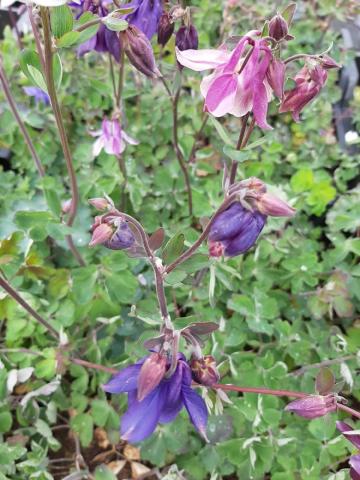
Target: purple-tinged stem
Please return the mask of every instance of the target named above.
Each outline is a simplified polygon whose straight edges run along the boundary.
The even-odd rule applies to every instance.
[[[0,285],[5,291],[37,321],[46,328],[49,332],[55,339],[59,340],[59,334],[55,328],[51,325],[22,298],[18,293],[5,279],[0,276]]]
[[[237,143],[236,150],[240,150],[242,147],[242,145],[244,138],[246,130],[247,122],[249,117],[249,113],[246,113],[241,119],[241,127],[238,140]],[[230,186],[235,182],[238,165],[238,161],[234,160],[232,160],[231,166],[230,170],[229,185]]]
[[[42,44],[39,33],[33,13],[33,7],[30,3],[27,7],[29,18],[33,33],[35,41],[37,51],[39,56],[43,71],[45,71],[45,62]]]
[[[15,31],[17,42],[20,49],[21,50],[23,49],[23,45],[21,36],[20,32],[18,28],[17,21],[14,15],[14,13],[11,6],[10,7],[9,5],[8,10],[10,21],[12,26]]]
[[[44,38],[44,49],[45,71],[44,71],[48,92],[55,118],[66,163],[68,173],[70,181],[71,195],[71,204],[66,224],[70,227],[73,225],[77,211],[79,195],[76,177],[71,153],[58,99],[54,80],[52,60],[53,60],[51,31],[49,13],[48,8],[42,7],[40,11],[43,26]],[[69,248],[81,267],[86,265],[80,253],[77,249],[74,243],[71,235],[67,235],[66,238]]]
[[[90,368],[94,369],[113,374],[117,374],[118,370],[113,368],[100,365],[90,362],[76,358],[70,358],[71,363],[72,363],[83,366],[83,367]]]
[[[40,176],[44,178],[45,171],[35,149],[35,148],[27,130],[24,123],[21,118],[19,113],[14,99],[12,95],[7,77],[5,71],[3,67],[3,62],[0,54],[0,81],[2,85],[6,99],[15,118],[22,134],[24,138],[26,144],[34,161],[36,167]]]

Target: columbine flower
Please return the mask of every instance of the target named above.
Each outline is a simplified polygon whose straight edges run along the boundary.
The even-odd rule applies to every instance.
[[[108,217],[97,216],[91,228],[92,232],[92,237],[89,246],[94,246],[100,244],[104,245],[107,248],[114,250],[126,250],[136,246],[136,240],[132,231],[127,222],[118,217],[106,216]]]
[[[325,84],[328,77],[327,70],[333,68],[338,68],[339,66],[335,61],[328,56],[325,56],[323,60],[321,59],[307,62],[307,63],[298,73],[294,78],[296,85],[294,88],[285,92],[279,111],[280,113],[287,112],[291,112],[293,117],[294,121],[298,122],[300,119],[299,115],[303,108],[317,96]]]
[[[216,50],[189,50],[181,51],[176,48],[176,53],[179,63],[192,69],[198,71],[214,69],[214,73],[204,78],[201,84],[201,92],[205,99],[204,109],[216,117],[222,116],[228,113],[240,117],[252,111],[257,125],[264,129],[271,129],[266,120],[268,104],[271,98],[272,90],[266,77],[272,55],[265,39],[256,38],[260,32],[256,31],[251,31],[241,38],[234,50],[230,52],[223,46]],[[245,63],[245,49],[248,44],[251,48],[251,52]]]
[[[133,145],[137,145],[139,142],[128,135],[121,129],[120,123],[118,119],[109,120],[104,117],[101,130],[90,132],[92,136],[96,136],[99,137],[95,142],[93,146],[93,153],[94,157],[98,156],[103,148],[107,154],[120,155],[124,151],[126,147],[126,143]]]
[[[360,432],[358,433],[350,426],[346,423],[341,421],[337,421],[336,424],[337,429],[360,451]],[[350,475],[353,480],[360,480],[360,454],[351,456],[349,461],[350,467]]]
[[[78,47],[78,54],[81,56],[88,52],[94,50],[101,53],[108,52],[119,62],[120,58],[120,44],[116,32],[108,29],[105,25],[101,23],[96,34]],[[79,8],[81,8],[81,14],[87,10],[100,17],[104,17],[108,15],[107,5],[109,4],[109,0],[103,0],[99,1],[91,0],[77,0],[72,2],[72,6]]]
[[[170,39],[174,31],[175,25],[175,24],[172,20],[168,12],[163,12],[159,20],[157,34],[158,32],[157,40],[159,45],[160,44],[163,48],[166,44]]]
[[[48,94],[46,93],[41,89],[37,87],[31,86],[27,86],[23,87],[23,89],[28,96],[34,97],[35,103],[37,104],[42,103],[46,105],[50,105],[50,100]]]
[[[300,416],[305,418],[312,419],[320,417],[325,415],[330,412],[336,411],[336,397],[334,394],[324,395],[310,395],[303,398],[298,399],[289,403],[285,408],[286,411],[292,412]]]
[[[153,433],[158,423],[167,423],[173,421],[185,405],[191,421],[197,430],[206,438],[206,429],[208,413],[204,400],[191,387],[191,371],[183,355],[179,354],[175,372],[169,378],[163,377],[158,385],[154,388],[139,402],[138,397],[138,381],[142,366],[146,360],[146,358],[126,368],[113,376],[103,388],[106,392],[115,394],[128,392],[128,408],[121,420],[121,438],[130,442],[142,441]]]
[[[220,374],[217,368],[216,362],[213,356],[209,355],[205,355],[204,357],[200,358],[193,358],[190,363],[193,379],[198,383],[207,386],[211,386],[217,383],[220,378]]]
[[[150,40],[157,31],[158,25],[163,9],[161,0],[135,0],[127,5],[122,6],[122,8],[132,8],[135,10],[124,17],[130,24],[134,25],[142,31],[147,37]]]
[[[266,185],[260,180],[254,177],[250,178],[232,186],[229,193],[233,193],[238,192],[242,199],[233,203],[225,210],[220,213],[214,221],[211,226],[208,238],[209,252],[212,257],[227,256],[232,257],[246,252],[254,245],[262,230],[266,222],[267,216],[284,217],[292,217],[296,211],[285,202],[279,198],[266,192]]]

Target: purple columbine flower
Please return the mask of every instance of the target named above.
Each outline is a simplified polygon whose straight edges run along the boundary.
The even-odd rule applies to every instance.
[[[102,128],[99,130],[94,132],[90,132],[93,137],[100,137],[94,142],[93,149],[93,153],[94,157],[98,157],[103,148],[107,154],[119,155],[126,149],[126,143],[133,145],[138,145],[139,142],[125,133],[121,128],[120,122],[117,118],[110,120],[104,118],[102,122]]]
[[[141,369],[146,359],[140,361],[115,374],[103,388],[106,392],[114,394],[128,393],[128,408],[121,420],[121,438],[130,442],[139,442],[150,436],[154,431],[158,423],[167,423],[173,421],[185,405],[191,421],[197,430],[206,438],[206,429],[208,414],[204,399],[191,388],[191,370],[185,359],[184,355],[179,354],[175,372],[168,378],[164,377],[140,402],[138,398],[138,382]]]
[[[218,215],[211,227],[208,239],[209,248],[209,252],[211,256],[217,257],[225,255],[231,257],[244,253],[250,249],[255,243],[261,232],[266,222],[267,217],[257,210],[249,210],[242,206],[239,202],[235,202],[227,209]]]
[[[216,117],[220,117],[228,113],[240,118],[249,112],[253,112],[256,123],[261,129],[271,129],[266,120],[268,104],[272,96],[272,89],[267,78],[267,73],[272,57],[272,53],[265,39],[259,38],[260,31],[251,31],[242,37],[233,51],[228,51],[224,44],[215,50],[208,49],[204,50],[196,50],[192,49],[183,51],[176,49],[177,58],[179,63],[196,71],[201,71],[209,69],[215,70],[211,75],[204,78],[201,84],[201,92],[205,99],[204,109]],[[247,46],[252,49],[245,53]],[[245,56],[250,55],[245,62]],[[278,91],[282,89],[277,87]]]
[[[50,100],[48,94],[46,93],[41,89],[37,87],[33,86],[26,86],[24,87],[23,88],[24,92],[29,96],[34,97],[35,102],[36,104],[43,103],[44,105],[48,105],[50,104]]]
[[[346,423],[341,421],[337,421],[336,424],[337,429],[360,451],[360,433],[357,433],[351,426]],[[360,454],[351,456],[349,461],[350,467],[350,475],[352,480],[360,480]]]
[[[101,53],[108,52],[114,57],[118,63],[120,60],[120,44],[116,32],[108,29],[104,24],[100,24],[99,28],[96,34],[78,47],[78,55],[81,56],[93,50]],[[76,2],[72,2],[72,6],[82,9],[79,16],[87,10],[100,17],[104,17],[108,15],[107,5],[112,2],[109,0],[102,0],[98,1],[94,0],[76,0]]]
[[[333,68],[339,68],[339,65],[330,57],[326,55],[318,60],[308,61],[306,65],[302,68],[294,78],[296,85],[294,88],[285,92],[279,111],[280,113],[291,112],[293,117],[294,121],[298,122],[300,119],[300,113],[307,104],[309,103],[318,95],[325,84],[328,77],[327,70]]]
[[[162,0],[136,0],[132,2],[123,6],[123,8],[133,8],[134,10],[129,14],[124,17],[126,21],[140,29],[147,37],[150,40],[157,31],[160,18],[163,11]]]
[[[91,228],[92,232],[92,237],[89,246],[94,246],[100,244],[104,245],[107,248],[114,250],[125,250],[129,249],[135,245],[136,241],[135,237],[127,222],[118,217],[113,217],[109,216],[107,217],[97,216],[94,223]]]

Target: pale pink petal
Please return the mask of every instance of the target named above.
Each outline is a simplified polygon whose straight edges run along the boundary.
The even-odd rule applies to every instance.
[[[126,147],[126,145],[125,140],[124,142],[122,138],[119,143],[118,150],[119,150],[119,154],[122,154],[124,151]]]
[[[89,134],[94,137],[100,136],[102,134],[102,130],[100,128],[99,130],[93,131],[89,131]]]
[[[209,69],[214,69],[221,65],[225,65],[228,61],[230,57],[230,53],[222,49],[217,50],[215,49],[210,49],[194,50],[192,49],[181,51],[176,47],[176,53],[177,59],[181,65],[185,66],[193,70],[197,71],[201,71]]]
[[[261,129],[271,130],[272,128],[267,122],[266,118],[267,114],[268,106],[268,101],[266,88],[262,82],[256,82],[256,85],[254,89],[253,106],[253,112],[256,123]]]
[[[224,74],[216,78],[211,85],[206,96],[205,109],[217,117],[223,116],[233,108],[237,90],[237,75],[231,74]]]
[[[215,72],[209,75],[204,77],[200,85],[200,91],[204,98],[206,98],[207,93],[210,87],[213,82],[220,74],[216,71]]]
[[[104,147],[104,138],[105,137],[101,136],[94,142],[92,152],[94,157],[96,157],[99,155],[101,151]]]
[[[128,143],[132,145],[138,145],[139,143],[139,141],[135,139],[130,136],[124,131],[122,131],[122,135],[125,141]]]
[[[243,85],[243,79],[241,75],[238,78],[238,84],[235,98],[233,108],[228,112],[237,117],[241,117],[252,110],[253,102],[253,93],[252,89],[245,89]]]

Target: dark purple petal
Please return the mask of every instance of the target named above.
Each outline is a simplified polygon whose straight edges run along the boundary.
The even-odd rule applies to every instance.
[[[251,223],[252,213],[243,207],[240,203],[237,202],[232,204],[229,208],[218,215],[210,229],[209,238],[212,241],[220,241],[234,238],[243,227],[243,226],[247,226]]]
[[[181,392],[181,376],[179,374],[175,384],[173,381],[163,382],[160,387],[161,391],[161,395],[163,395],[165,399],[164,405],[159,418],[159,423],[166,423],[170,422],[174,420],[181,410],[183,406],[183,402]]]
[[[336,424],[336,428],[342,433],[343,433],[347,440],[348,440],[352,443],[359,449],[360,449],[360,434],[356,434],[354,435],[350,434],[350,435],[345,433],[349,432],[353,432],[354,430],[351,426],[346,423],[341,421],[337,421]]]
[[[115,250],[130,248],[135,242],[135,238],[130,228],[126,222],[123,222],[117,229],[113,236],[103,244],[108,248]]]
[[[206,433],[208,414],[207,408],[205,402],[200,395],[199,395],[189,386],[183,383],[182,390],[182,396],[184,404],[189,415],[191,421],[195,427],[206,440],[207,438]]]
[[[225,247],[225,255],[230,256],[235,256],[244,253],[248,250],[254,245],[262,230],[266,222],[266,216],[265,216],[258,212],[254,212],[250,222],[244,227],[240,231],[234,238],[229,241],[224,241],[223,243]]]
[[[109,53],[112,54],[116,61],[119,62],[120,60],[120,55],[121,51],[119,38],[118,37],[115,31],[112,31],[106,28],[104,37],[105,39],[106,48]]]
[[[153,433],[159,420],[165,398],[162,394],[161,396],[162,390],[159,386],[149,394],[145,399],[140,402],[136,401],[135,393],[129,396],[129,402],[128,409],[123,416],[121,420],[121,438],[132,443],[142,441]]]
[[[141,364],[136,364],[128,367],[122,370],[116,374],[110,379],[108,383],[102,386],[103,390],[106,392],[115,394],[127,392],[132,391],[137,389],[137,381],[141,368]]]
[[[163,10],[161,0],[138,0],[128,5],[137,9],[125,17],[128,22],[137,27],[146,35],[150,40],[157,31],[159,20]]]
[[[350,474],[352,480],[360,480],[360,455],[355,455],[350,458],[349,463],[351,467]]]

